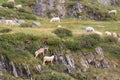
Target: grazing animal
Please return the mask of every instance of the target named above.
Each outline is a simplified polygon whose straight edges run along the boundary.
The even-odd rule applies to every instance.
[[[49,62],[53,63],[53,61],[55,57],[54,55],[50,56],[45,56],[43,59],[43,64],[45,64],[45,62]]]
[[[111,10],[107,12],[110,14],[112,14],[116,15],[117,14],[117,10]]]
[[[14,3],[16,2],[13,0],[8,0],[7,3],[11,3],[9,2]]]
[[[21,4],[13,6],[17,9],[23,8],[22,7],[22,5]]]
[[[60,22],[60,18],[58,17],[54,17],[49,21],[52,22]]]
[[[95,34],[102,35],[102,32],[98,31],[94,31]]]
[[[112,36],[114,37],[118,37],[116,32],[112,32]]]
[[[108,31],[105,31],[106,36],[112,36],[112,33]]]
[[[95,31],[93,27],[86,27],[86,31],[89,32],[94,32]]]
[[[35,52],[35,59],[39,54],[43,54],[43,56],[46,49],[48,52],[48,47],[44,47],[46,48],[41,48]]]

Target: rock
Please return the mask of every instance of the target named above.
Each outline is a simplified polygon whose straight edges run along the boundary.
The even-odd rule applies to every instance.
[[[82,57],[80,61],[80,62],[83,67],[83,71],[86,72],[88,70],[89,66],[89,65],[86,59],[85,61]]]
[[[42,24],[39,22],[38,22],[35,21],[31,23],[36,26],[40,26]]]
[[[111,0],[97,0],[100,4],[107,5],[111,5]]]
[[[62,28],[62,26],[60,25],[58,25],[57,28]]]
[[[66,54],[65,56],[67,64],[72,68],[75,69],[75,64],[71,54]]]
[[[13,72],[12,72],[15,77],[18,77],[17,71],[14,63],[12,61],[11,63]]]
[[[103,51],[101,47],[96,47],[95,50],[98,55],[99,60],[105,59],[104,58],[104,56]]]
[[[19,24],[25,23],[24,22],[26,21],[22,19],[20,19],[15,21]]]
[[[110,68],[108,61],[105,59],[104,59],[100,61],[102,69],[103,68]]]
[[[41,72],[41,65],[40,64],[36,66],[35,67],[35,71],[39,73]]]
[[[71,54],[67,54],[64,56],[60,56],[58,57],[58,61],[60,64],[64,64],[65,65],[67,69],[66,68],[66,72],[71,73],[74,68],[75,70],[75,65],[74,60]]]

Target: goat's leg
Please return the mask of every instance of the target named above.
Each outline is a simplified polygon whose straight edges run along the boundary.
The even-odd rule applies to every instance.
[[[45,61],[43,61],[43,65],[45,65]]]

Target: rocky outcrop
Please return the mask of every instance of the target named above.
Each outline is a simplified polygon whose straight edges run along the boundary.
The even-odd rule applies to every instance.
[[[74,60],[71,54],[67,54],[64,56],[60,56],[58,57],[58,61],[60,64],[64,64],[66,66],[66,70],[65,71],[69,73],[73,72],[71,71],[75,69],[75,65]]]
[[[108,6],[112,5],[116,6],[120,6],[120,1],[118,0],[96,0],[101,4],[106,5],[110,5]]]
[[[9,62],[9,60],[6,60],[8,59],[2,56],[0,56],[0,71],[7,72],[14,76],[15,77],[26,77],[30,79],[31,80],[32,80],[31,71],[30,73],[29,66],[27,65],[22,65],[21,63]],[[0,76],[1,76],[1,75],[0,74]]]

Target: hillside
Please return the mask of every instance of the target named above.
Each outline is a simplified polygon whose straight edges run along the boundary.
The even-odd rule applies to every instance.
[[[0,17],[10,20],[18,19],[26,21],[20,24],[7,24],[1,20],[0,25],[0,80],[119,80],[120,78],[120,21],[120,5],[119,0],[106,0],[104,3],[103,0],[15,0],[15,3],[9,4],[8,5],[7,0],[0,0],[0,4],[1,2],[4,7],[0,8]],[[44,55],[41,54],[35,58],[35,53],[38,49],[48,47],[48,50],[45,50]],[[54,55],[53,63],[49,62],[49,61],[43,64],[44,56],[51,56]],[[99,32],[103,34],[101,35],[90,32],[87,32],[86,29],[88,27],[92,27]],[[50,22],[50,18],[54,16],[60,16],[61,22]],[[105,12],[109,9],[114,9],[118,11],[116,15],[112,14],[108,14]],[[104,33],[109,30],[112,33],[117,33],[117,37],[113,36],[114,35],[108,36]],[[22,4],[22,8],[17,9],[13,7],[18,4]],[[32,23],[41,23],[38,25]],[[101,17],[97,16],[100,15]]]

